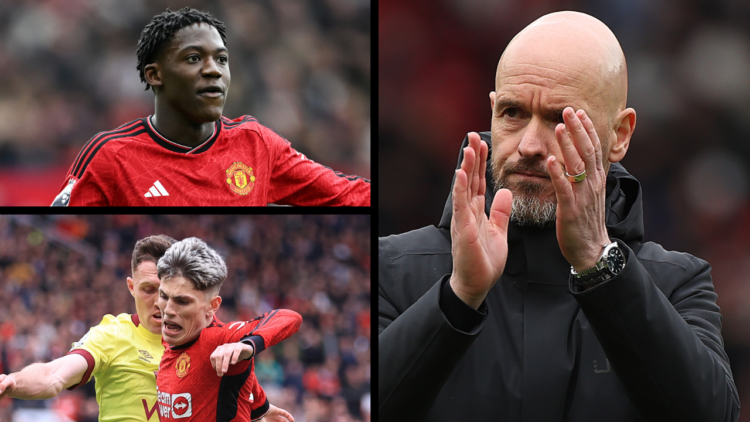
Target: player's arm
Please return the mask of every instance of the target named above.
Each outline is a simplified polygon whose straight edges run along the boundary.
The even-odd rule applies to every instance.
[[[106,134],[102,132],[98,134],[86,143],[69,170],[58,194],[52,202],[51,206],[112,206],[114,198],[118,198],[117,187],[122,181],[119,177],[115,156],[109,148],[101,148],[102,143],[96,143]]]
[[[47,363],[36,363],[28,366],[19,372],[6,375],[0,375],[0,398],[7,396],[14,398],[29,400],[34,399],[46,399],[54,397],[59,394],[62,390],[80,382],[88,368],[88,363],[83,356],[76,354],[70,354]]]
[[[302,319],[301,315],[294,311],[283,309],[278,309],[269,312],[249,322],[236,322],[229,325],[229,330],[235,330],[232,334],[232,341],[217,347],[210,357],[213,368],[217,371],[217,375],[221,376],[227,372],[230,366],[242,360],[249,359],[262,351],[266,348],[272,346],[296,333],[301,325]]]
[[[315,162],[293,149],[289,142],[264,126],[264,135],[271,142],[275,157],[271,182],[268,193],[268,201],[275,204],[301,206],[370,206],[371,184],[369,180],[358,176],[347,175]]]

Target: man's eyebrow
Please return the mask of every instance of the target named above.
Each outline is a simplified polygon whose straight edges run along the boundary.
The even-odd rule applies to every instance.
[[[196,45],[190,45],[180,49],[180,52],[191,49],[194,49],[203,52],[207,51],[204,47]],[[224,46],[222,46],[214,50],[214,52],[228,52],[228,49]]]
[[[519,108],[524,109],[520,101],[507,99],[500,99],[495,102],[496,109],[500,110],[508,108]],[[544,110],[544,116],[550,120],[554,120],[561,119],[564,108],[549,108]]]
[[[499,109],[510,108],[521,108],[521,104],[520,101],[515,100],[503,99],[498,99],[495,103],[495,108]]]
[[[184,300],[185,301],[189,301],[193,299],[189,296],[185,295],[175,295],[171,296],[165,292],[160,287],[159,291],[160,293],[169,298],[176,299]]]

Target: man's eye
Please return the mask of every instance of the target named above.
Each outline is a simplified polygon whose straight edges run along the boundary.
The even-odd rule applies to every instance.
[[[199,57],[197,56],[189,56],[188,59],[188,61],[192,62],[196,62],[199,61]]]
[[[220,56],[222,57],[219,57],[219,62],[222,63],[226,63],[228,62],[228,58],[224,56]]]
[[[517,117],[518,113],[518,109],[514,107],[512,107],[505,110],[505,115],[508,117],[513,118]]]

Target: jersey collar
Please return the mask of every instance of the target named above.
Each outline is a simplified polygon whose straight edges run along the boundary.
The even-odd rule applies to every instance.
[[[151,332],[142,324],[140,322],[138,314],[131,314],[131,319],[133,323],[137,328],[138,331],[141,332],[144,337],[153,341],[160,343],[161,341],[161,334],[155,334]]]
[[[154,141],[161,146],[173,152],[188,154],[198,154],[207,151],[215,142],[218,138],[221,131],[222,124],[220,119],[215,122],[214,131],[212,135],[204,142],[194,147],[183,145],[171,140],[160,134],[152,124],[151,119],[152,115],[151,115],[142,119],[146,128],[147,132]]]

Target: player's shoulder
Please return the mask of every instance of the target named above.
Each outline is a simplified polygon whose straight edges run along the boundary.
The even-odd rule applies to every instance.
[[[126,146],[133,140],[139,136],[147,133],[145,118],[139,118],[124,124],[115,129],[106,131],[99,132],[87,141],[81,149],[73,164],[71,171],[73,176],[80,178],[92,162],[96,162],[103,159],[108,162],[115,156],[120,149]]]
[[[235,133],[239,131],[249,131],[257,133],[262,139],[267,140],[269,134],[273,134],[277,136],[270,136],[276,140],[282,140],[287,143],[290,142],[284,138],[271,128],[259,122],[256,117],[249,115],[244,115],[234,119],[230,119],[222,116],[221,120],[222,122],[222,130],[228,133]]]
[[[133,331],[130,327],[135,327],[131,315],[122,313],[116,316],[109,314],[105,315],[99,324],[92,327],[86,335],[78,342],[74,343],[74,347],[80,347],[86,344],[91,345],[98,345],[98,347],[106,347],[114,345],[118,339],[125,337],[131,337]]]
[[[101,322],[94,328],[98,328],[102,331],[112,332],[133,331],[136,327],[135,323],[133,319],[133,315],[125,313],[117,315],[108,314],[103,317]]]
[[[222,337],[225,335],[226,331],[231,329],[230,327],[233,322],[226,323],[219,320],[219,319],[215,317],[212,321],[203,331],[201,335],[203,337],[204,333],[207,339],[213,339],[217,337]]]
[[[248,115],[244,115],[234,119],[230,119],[224,116],[221,117],[222,129],[226,131],[233,131],[239,129],[246,129],[257,130],[263,126],[254,116]]]
[[[96,134],[84,145],[84,149],[88,149],[91,153],[116,147],[122,144],[123,140],[131,139],[147,132],[146,118],[138,118],[122,125],[114,129],[100,132]]]

